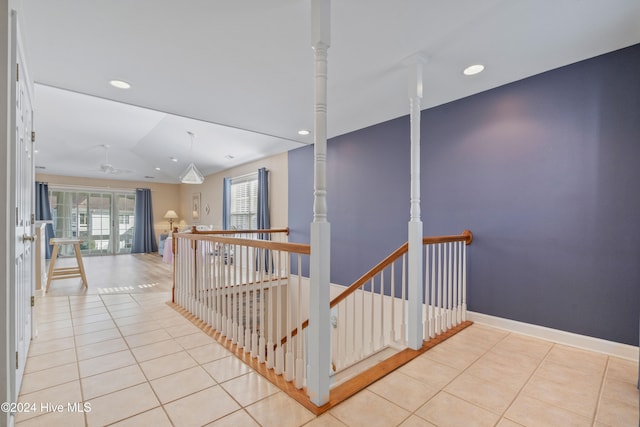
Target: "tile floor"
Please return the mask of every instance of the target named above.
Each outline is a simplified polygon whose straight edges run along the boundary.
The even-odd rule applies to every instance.
[[[637,363],[580,350],[475,324],[391,374],[318,418],[231,355],[226,350],[165,304],[169,294],[157,293],[71,296],[48,296],[37,301],[39,334],[32,344],[19,400],[37,411],[17,414],[17,426],[194,426],[501,426],[638,426]],[[79,411],[85,402],[89,411]]]

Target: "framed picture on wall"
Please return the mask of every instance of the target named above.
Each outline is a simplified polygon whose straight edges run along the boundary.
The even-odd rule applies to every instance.
[[[192,198],[192,219],[195,223],[195,221],[199,221],[200,217],[201,199],[201,193],[197,192],[199,193],[193,193]]]

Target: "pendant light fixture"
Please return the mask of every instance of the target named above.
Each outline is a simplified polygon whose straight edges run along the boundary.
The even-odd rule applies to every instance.
[[[187,184],[202,184],[204,181],[204,177],[201,173],[197,168],[193,162],[191,162],[186,169],[180,176],[180,182]],[[186,131],[190,136],[191,140],[190,153],[190,158],[193,145],[195,134],[190,131]]]

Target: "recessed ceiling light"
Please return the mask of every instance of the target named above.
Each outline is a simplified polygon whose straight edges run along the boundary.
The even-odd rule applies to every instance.
[[[475,64],[475,65],[468,66],[468,67],[464,69],[463,73],[468,76],[477,74],[483,71],[485,67],[483,65],[479,64]]]
[[[121,89],[128,89],[132,86],[130,84],[124,81],[120,80],[111,80],[109,83],[114,87]]]
[[[301,129],[303,130],[299,130],[298,133],[300,135],[305,136],[310,134],[310,131],[305,129]]]
[[[170,157],[170,160],[173,162],[178,162],[178,159],[174,157]]]
[[[155,167],[156,172],[157,171],[160,171],[161,170],[160,167]]]

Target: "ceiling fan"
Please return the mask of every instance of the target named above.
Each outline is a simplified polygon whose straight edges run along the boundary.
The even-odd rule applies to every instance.
[[[134,172],[127,169],[117,168],[112,165],[109,161],[109,157],[108,156],[110,145],[106,144],[103,144],[100,146],[104,148],[105,158],[104,162],[100,164],[100,171],[106,174],[113,174],[115,175],[123,173],[129,173]]]

